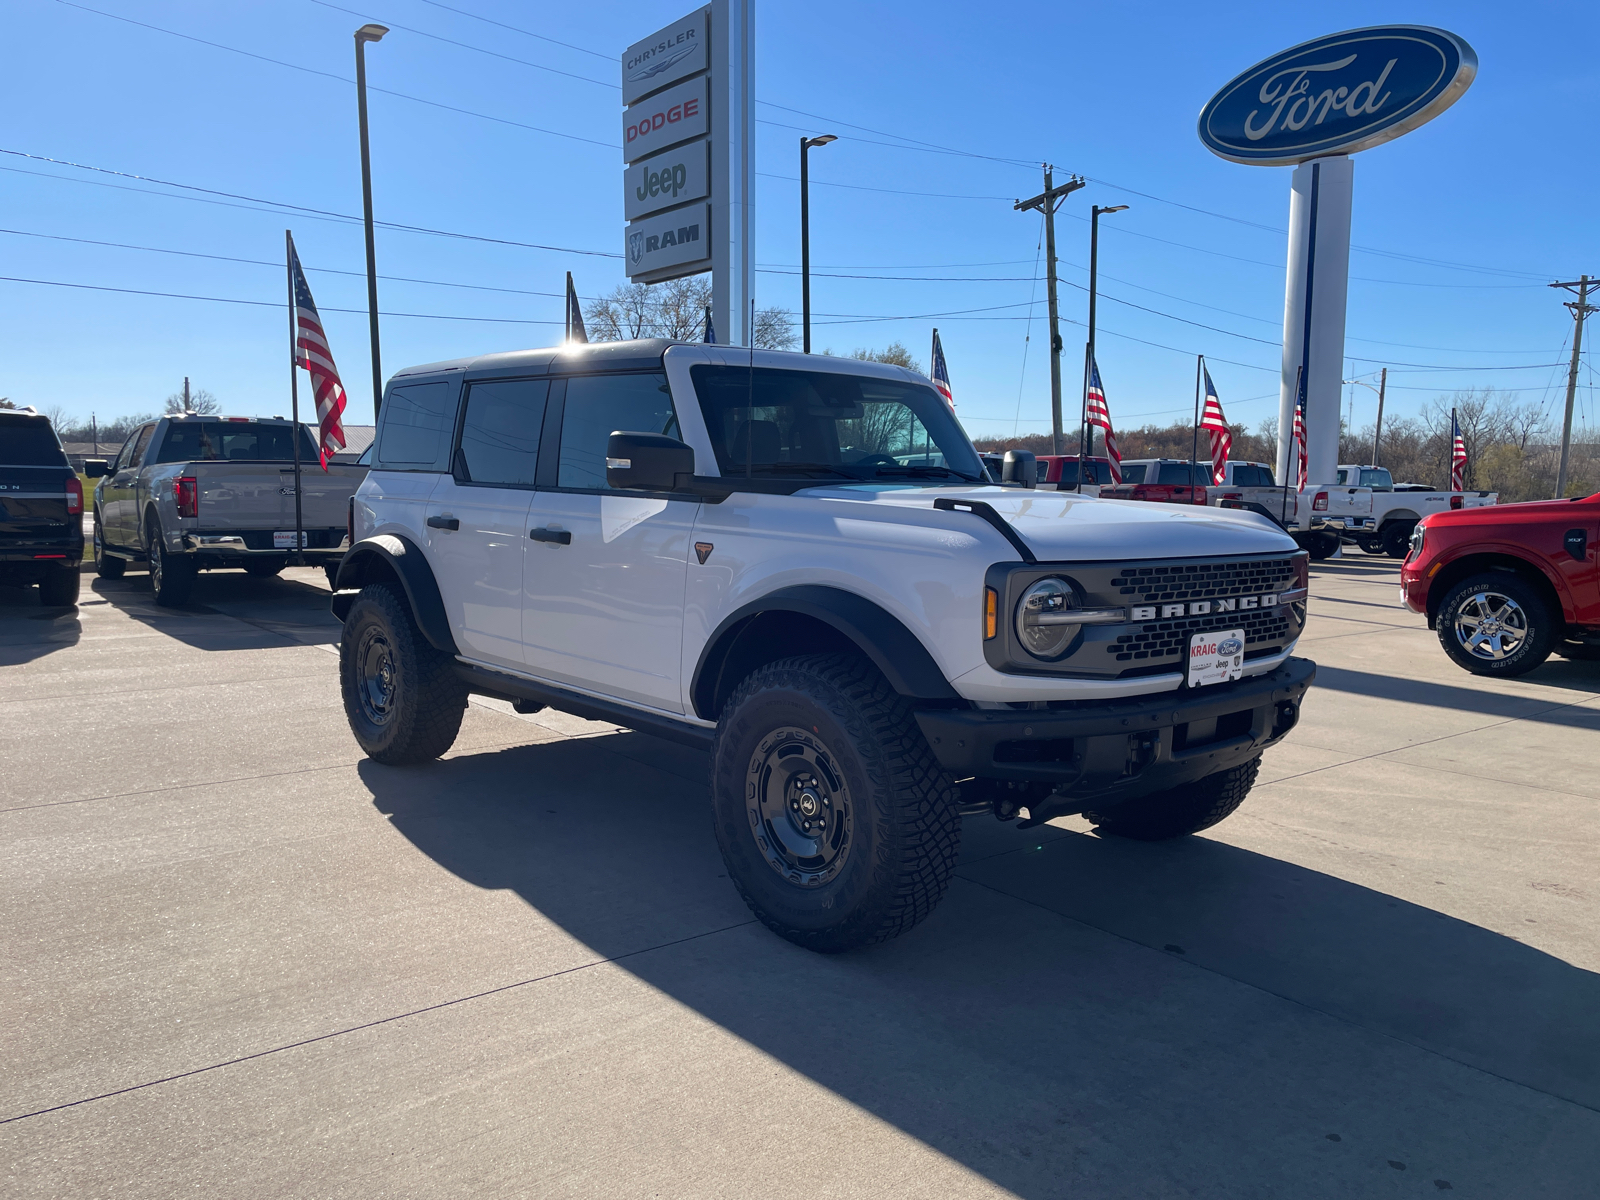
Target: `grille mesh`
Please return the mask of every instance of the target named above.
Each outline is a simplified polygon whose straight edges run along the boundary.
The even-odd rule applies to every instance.
[[[1146,603],[1172,602],[1277,592],[1291,586],[1293,567],[1288,559],[1188,564],[1178,563],[1129,568],[1111,580],[1111,585],[1123,596]]]
[[[1152,622],[1143,625],[1134,633],[1121,635],[1105,648],[1118,662],[1177,659],[1186,653],[1192,635],[1198,632],[1241,628],[1245,629],[1246,657],[1251,657],[1250,648],[1265,643],[1280,644],[1290,636],[1289,622],[1278,608]]]

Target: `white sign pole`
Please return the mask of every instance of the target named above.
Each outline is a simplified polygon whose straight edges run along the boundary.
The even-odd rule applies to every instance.
[[[1292,176],[1277,459],[1278,481],[1295,481],[1292,435],[1297,381],[1304,375],[1306,390],[1305,415],[1309,484],[1329,484],[1337,478],[1354,165],[1348,155],[1312,160],[1297,167]]]
[[[714,326],[724,344],[749,345],[750,302],[754,294],[754,61],[753,0],[711,0],[711,54],[712,234],[712,309]]]

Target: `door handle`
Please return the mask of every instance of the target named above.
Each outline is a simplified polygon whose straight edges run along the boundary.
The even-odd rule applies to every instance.
[[[426,518],[426,525],[431,528],[455,531],[459,530],[460,524],[459,519],[451,517],[435,515]]]
[[[570,545],[572,538],[571,531],[546,528],[537,528],[530,531],[529,535],[532,539],[544,542],[563,545]]]

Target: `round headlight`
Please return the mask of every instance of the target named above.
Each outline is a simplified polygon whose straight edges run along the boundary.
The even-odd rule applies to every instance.
[[[1073,613],[1076,606],[1071,588],[1062,579],[1046,578],[1034,583],[1024,594],[1016,609],[1015,628],[1019,643],[1032,656],[1043,659],[1051,659],[1061,656],[1081,628]]]

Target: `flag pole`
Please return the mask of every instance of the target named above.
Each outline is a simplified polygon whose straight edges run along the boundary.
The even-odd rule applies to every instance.
[[[292,558],[296,566],[304,566],[302,549],[303,535],[300,442],[300,424],[298,414],[298,390],[296,348],[297,337],[293,269],[294,250],[291,231],[286,229],[286,270],[290,343],[291,407],[292,430],[291,435],[294,470],[295,521],[295,544]]]
[[[1203,359],[1203,355],[1197,355],[1197,369],[1195,389],[1194,419],[1192,427],[1190,497],[1192,502],[1194,498],[1194,486],[1197,467],[1198,430],[1200,417],[1201,374]]]
[[[1083,485],[1083,477],[1087,469],[1087,462],[1092,444],[1092,435],[1088,433],[1089,426],[1087,420],[1087,396],[1093,364],[1093,342],[1086,342],[1086,352],[1081,403],[1080,453],[1077,468],[1077,479],[1076,490],[1081,496]]]

